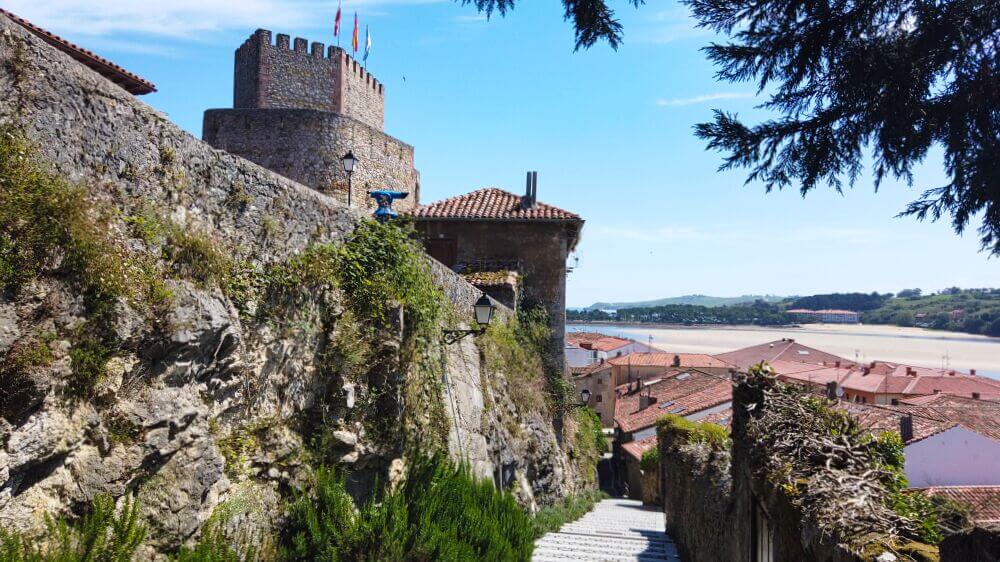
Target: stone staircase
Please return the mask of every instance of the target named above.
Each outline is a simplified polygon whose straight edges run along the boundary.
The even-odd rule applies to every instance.
[[[654,507],[644,506],[640,501],[624,499],[608,499],[598,503],[593,510],[577,521],[565,524],[558,532],[548,533],[536,542],[533,558],[534,562],[602,561],[680,562],[674,542],[665,534],[663,513]]]

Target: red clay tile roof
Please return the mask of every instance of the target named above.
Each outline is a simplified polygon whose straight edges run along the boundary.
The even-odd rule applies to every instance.
[[[470,193],[453,197],[418,207],[413,215],[418,219],[483,220],[514,221],[570,221],[583,222],[579,215],[564,210],[538,201],[529,210],[521,207],[522,197],[498,188],[483,188]]]
[[[838,407],[847,411],[864,426],[873,430],[884,431],[888,430],[899,431],[901,418],[908,414],[913,416],[914,437],[910,442],[916,441],[958,425],[992,439],[1000,440],[1000,403],[948,395],[940,395],[936,400],[917,405],[903,403],[897,406],[887,405],[870,405],[845,402],[840,402]]]
[[[991,526],[995,524],[1000,524],[1000,486],[934,486],[936,487],[917,488],[911,490],[931,495],[942,496],[966,505],[971,509],[973,521],[978,524]]]
[[[609,359],[609,363],[616,365],[670,367],[675,366],[697,368],[727,368],[731,365],[722,360],[707,354],[659,352],[644,353],[636,352],[622,356]],[[675,365],[675,360],[680,363]]]
[[[582,348],[608,352],[629,345],[634,342],[627,340],[614,337],[606,337],[595,340],[583,342],[578,345]]]
[[[589,365],[578,367],[571,367],[570,370],[571,374],[575,377],[579,377],[588,376],[602,371],[611,369],[611,365],[605,362],[596,362]]]
[[[629,433],[653,426],[659,417],[672,413],[685,416],[728,402],[732,401],[732,385],[730,381],[695,370],[689,370],[669,378],[643,383],[642,390],[619,396],[615,403],[615,422],[623,432]],[[640,394],[647,393],[656,398],[656,402],[640,410]],[[620,385],[615,392],[624,393],[629,387],[637,388],[634,382],[632,385]]]
[[[657,435],[653,435],[642,439],[625,443],[622,446],[623,450],[630,456],[639,462],[642,458],[643,454],[647,451],[652,449],[657,446]]]
[[[589,342],[599,340],[599,339],[613,337],[608,335],[597,332],[577,331],[566,332],[566,342],[578,345],[583,342]]]
[[[704,417],[697,420],[699,422],[705,423],[709,422],[729,428],[731,427],[733,411],[731,407],[718,412],[712,413]]]
[[[102,57],[63,38],[37,26],[26,20],[8,11],[0,9],[0,13],[39,37],[44,41],[62,51],[134,95],[142,95],[157,91],[155,85],[150,82]]]
[[[888,431],[899,432],[901,425],[901,419],[908,413],[896,407],[854,403],[846,401],[839,401],[836,407],[847,412],[863,427],[875,434]],[[907,441],[907,444],[921,440],[954,427],[957,423],[919,416],[913,416],[913,438]]]
[[[776,360],[783,360],[803,363],[824,364],[832,366],[839,361],[842,366],[853,366],[855,362],[823,351],[803,345],[791,339],[782,339],[721,354],[717,354],[716,357],[740,368],[746,369],[762,361],[772,362]]]

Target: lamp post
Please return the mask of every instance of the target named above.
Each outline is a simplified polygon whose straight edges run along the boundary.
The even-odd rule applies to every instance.
[[[342,157],[342,161],[344,170],[348,175],[349,182],[348,197],[348,206],[351,207],[352,181],[353,173],[357,160],[350,150]]]
[[[473,305],[475,320],[479,327],[478,329],[460,330],[443,330],[445,342],[449,344],[456,342],[471,334],[479,335],[485,332],[495,312],[496,307],[484,293]]]

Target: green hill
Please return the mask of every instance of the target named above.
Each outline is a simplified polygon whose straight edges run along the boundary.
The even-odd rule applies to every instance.
[[[759,299],[771,303],[775,303],[783,300],[787,297],[768,295],[746,295],[735,297],[717,297],[702,295],[686,295],[684,296],[665,298],[647,301],[625,302],[600,302],[592,304],[586,310],[596,310],[642,308],[671,305],[691,305],[711,307],[723,306],[754,302]]]

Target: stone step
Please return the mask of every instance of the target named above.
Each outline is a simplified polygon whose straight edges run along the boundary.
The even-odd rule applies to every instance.
[[[546,534],[537,541],[533,558],[533,562],[601,561],[670,562],[680,562],[676,546],[664,531],[664,520],[662,512],[634,500],[610,499],[598,503],[593,510],[577,521],[565,524],[559,531]]]

